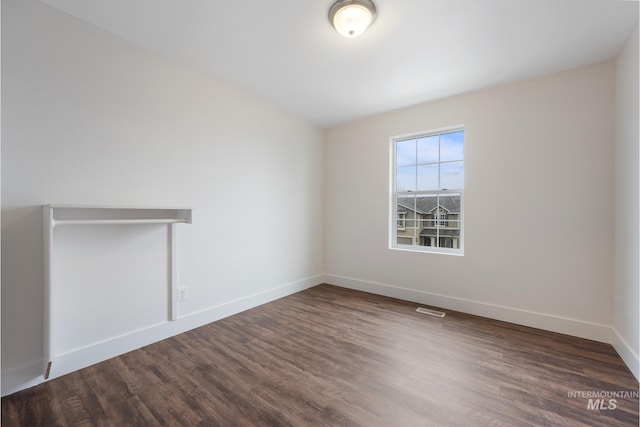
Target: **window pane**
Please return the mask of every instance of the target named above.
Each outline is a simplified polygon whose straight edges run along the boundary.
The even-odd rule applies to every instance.
[[[416,197],[416,210],[424,216],[429,214],[437,205],[437,201],[438,197],[437,195],[425,195]],[[426,217],[421,219],[427,219]]]
[[[444,134],[440,136],[440,161],[446,161],[463,160],[464,158],[463,148],[464,144],[464,131],[455,132]]]
[[[396,183],[397,191],[401,192],[410,191],[416,191],[416,166],[405,166],[403,167],[397,167],[397,176]]]
[[[456,221],[460,219],[460,194],[447,194],[438,198],[438,204],[441,208],[447,212],[447,217],[449,222]]]
[[[440,166],[440,189],[459,189],[463,188],[464,184],[464,162],[459,162],[442,163]]]
[[[421,246],[436,246],[437,243],[436,238],[437,229],[433,226],[433,214],[438,202],[438,195],[428,195],[426,196],[420,196],[416,197],[416,209],[421,220],[419,225],[419,229],[416,232],[418,237],[417,244]]]
[[[416,140],[415,139],[402,141],[397,142],[396,147],[396,163],[397,167],[407,166],[416,164]]]
[[[415,196],[402,196],[397,199],[396,209],[397,209],[396,215],[398,219],[397,238],[397,243],[399,244],[412,245],[415,232]]]
[[[413,238],[411,237],[403,236],[399,234],[398,233],[397,240],[397,244],[400,245],[412,245]]]
[[[417,166],[417,175],[418,181],[417,186],[418,186],[417,190],[438,190],[438,164],[437,164],[423,165]]]
[[[403,229],[405,228],[406,218],[406,211],[401,209],[398,209],[397,216],[397,228],[399,229]]]
[[[405,245],[413,245],[414,240],[414,236],[416,232],[415,221],[411,220],[405,220],[405,229],[397,229],[397,243]]]
[[[399,235],[401,235],[413,238],[416,228],[416,221],[412,220],[406,220],[405,223],[405,232],[403,233],[399,233]]]
[[[397,200],[397,213],[404,213],[407,219],[413,219],[413,213],[415,210],[415,196],[400,196]]]
[[[461,201],[461,196],[458,192],[457,194],[440,195],[438,203],[443,208],[451,215],[460,213],[461,204],[460,199]],[[453,220],[459,218],[450,218]]]
[[[461,199],[460,193],[450,195],[441,195],[438,199],[438,233],[437,246],[445,248],[456,249],[460,248],[460,221]]]
[[[438,162],[439,156],[439,136],[437,135],[421,138],[417,140],[417,146],[418,164],[433,163]]]

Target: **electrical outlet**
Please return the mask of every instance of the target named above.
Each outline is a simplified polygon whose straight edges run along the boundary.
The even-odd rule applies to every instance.
[[[177,289],[177,296],[178,302],[183,302],[187,300],[187,288],[183,287]]]

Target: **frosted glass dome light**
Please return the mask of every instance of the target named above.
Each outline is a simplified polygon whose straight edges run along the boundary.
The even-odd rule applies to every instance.
[[[376,17],[376,8],[372,1],[368,0],[340,0],[333,4],[329,11],[329,19],[336,30],[342,35],[349,38],[357,37],[361,34],[369,27]]]

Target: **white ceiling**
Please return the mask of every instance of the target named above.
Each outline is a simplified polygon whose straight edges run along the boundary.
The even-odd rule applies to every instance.
[[[206,72],[284,108],[322,127],[330,127],[374,114],[481,88],[556,72],[614,58],[638,19],[638,2],[615,0],[375,0],[379,15],[373,25],[359,38],[349,39],[339,36],[326,18],[332,0],[41,0],[46,3],[80,19],[115,34],[140,46]]]

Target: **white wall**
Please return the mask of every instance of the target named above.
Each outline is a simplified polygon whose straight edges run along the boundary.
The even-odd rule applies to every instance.
[[[604,341],[610,340],[613,249],[613,142],[614,66],[611,61],[555,75],[450,98],[380,115],[327,131],[325,147],[325,270],[331,283]],[[465,256],[388,250],[389,220],[389,137],[451,126],[465,124]]]
[[[57,203],[134,206],[173,206],[194,208],[194,224],[180,225],[179,256],[181,285],[188,287],[189,299],[179,307],[183,320],[162,325],[147,334],[113,347],[100,347],[89,355],[67,360],[67,370],[184,330],[321,282],[322,264],[323,131],[283,111],[198,72],[186,68],[47,7],[34,0],[2,0],[2,366],[3,394],[41,380],[43,303],[42,204]],[[144,298],[134,293],[127,298]]]
[[[640,283],[639,272],[640,254],[638,246],[639,235],[639,139],[639,74],[639,32],[636,24],[616,62],[615,157],[615,235],[614,252],[615,256],[613,306],[613,325],[614,331],[613,344],[634,373],[636,378],[640,378],[639,360],[640,349],[639,338],[639,287]]]

